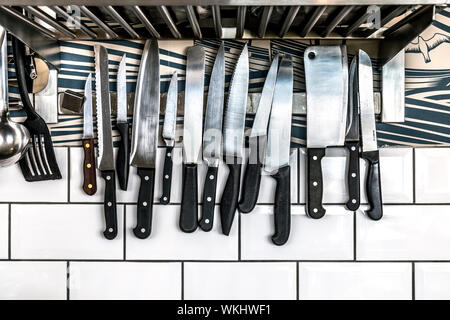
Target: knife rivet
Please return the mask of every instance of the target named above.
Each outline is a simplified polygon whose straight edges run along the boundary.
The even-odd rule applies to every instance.
[[[313,160],[317,160],[317,156],[313,156]]]
[[[93,187],[92,184],[88,184],[88,189],[91,189]]]
[[[205,223],[208,224],[209,224],[210,220],[209,219],[205,219]]]
[[[315,207],[313,210],[314,213],[317,213],[318,211],[317,207],[316,209]]]
[[[169,153],[171,152],[167,153],[167,157],[171,157],[171,153]]]
[[[111,207],[113,205],[111,204],[113,203],[109,202],[107,203],[108,207]]]
[[[210,202],[211,202],[212,198],[211,200],[211,197],[207,197],[207,201]]]
[[[163,197],[163,200],[166,201],[167,201],[167,197]]]
[[[315,187],[319,184],[315,181],[313,183],[314,188]]]
[[[145,176],[144,178],[147,182],[149,180],[149,176]]]
[[[91,168],[91,164],[89,162],[86,166],[87,168]]]
[[[169,179],[169,175],[165,175],[165,179]]]
[[[146,229],[145,228],[141,228],[140,232],[141,230],[141,233],[145,233],[146,231]]]
[[[113,228],[109,228],[108,230],[111,234],[114,230]]]
[[[88,143],[86,143],[85,146],[85,148],[90,148],[90,144]]]
[[[211,180],[215,179],[214,178],[214,175],[210,175],[209,178]]]
[[[109,176],[106,176],[106,180],[111,180],[111,176],[107,175]]]
[[[352,151],[355,151],[356,149],[355,145],[354,147],[353,145],[351,148]]]
[[[356,199],[352,199],[352,203],[356,203],[357,202]]]
[[[143,206],[146,207],[147,206],[147,202],[143,202]]]
[[[354,179],[356,177],[356,173],[352,173],[351,175]]]

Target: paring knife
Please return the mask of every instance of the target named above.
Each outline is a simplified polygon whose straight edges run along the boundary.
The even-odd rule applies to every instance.
[[[170,201],[173,160],[173,150],[175,143],[176,120],[177,114],[178,91],[177,80],[177,72],[175,71],[172,76],[169,86],[166,103],[164,121],[162,136],[166,144],[166,149],[163,172],[163,192],[159,202],[162,204],[168,204]]]
[[[130,162],[133,166],[137,167],[137,173],[140,178],[140,186],[137,205],[137,224],[133,231],[137,238],[144,239],[148,237],[151,233],[154,186],[155,164],[158,136],[160,101],[160,87],[159,50],[157,40],[147,40],[142,53],[137,82],[135,95]]]
[[[244,213],[252,211],[256,204],[259,193],[261,177],[262,159],[267,141],[267,130],[272,104],[278,68],[279,57],[276,55],[273,60],[266,78],[257,110],[249,139],[249,158],[244,175],[242,196],[239,205],[239,210]]]
[[[240,188],[240,180],[242,161],[244,157],[244,131],[249,79],[249,61],[247,44],[245,44],[237,62],[230,84],[227,102],[224,112],[223,133],[223,150],[226,164],[228,165],[229,173],[221,200],[220,207],[222,230],[223,234],[229,235],[237,207]]]
[[[116,162],[117,172],[120,188],[123,190],[127,190],[129,171],[129,126],[127,120],[127,97],[126,74],[126,55],[124,54],[120,63],[119,66],[117,78],[117,127],[121,137]]]
[[[322,205],[323,185],[321,161],[325,154],[326,147],[331,146],[342,146],[344,143],[346,111],[346,106],[344,109],[344,90],[345,86],[343,72],[342,52],[340,46],[312,46],[307,49],[304,56],[305,70],[305,77],[307,97],[307,199],[306,212],[310,217],[318,219],[324,216],[325,210]]]
[[[115,168],[113,150],[111,118],[108,66],[108,56],[106,48],[100,45],[94,45],[95,59],[96,91],[97,124],[98,130],[98,168],[101,172],[101,176],[105,181],[105,188],[104,205],[106,228],[103,235],[108,239],[114,239],[117,235],[116,191],[115,190]]]
[[[359,116],[358,76],[357,67],[357,57],[355,56],[352,60],[350,67],[349,86],[349,94],[347,118],[347,128],[344,146],[348,149],[349,155],[347,170],[347,182],[349,198],[346,204],[346,208],[349,210],[354,211],[358,209],[360,205],[360,170],[359,159],[360,139]]]
[[[268,138],[264,164],[264,169],[276,180],[277,184],[275,193],[274,212],[275,233],[272,237],[272,242],[277,245],[282,245],[286,243],[289,237],[290,231],[291,212],[290,209],[291,204],[290,195],[290,167],[289,163],[290,157],[291,126],[292,116],[293,92],[293,69],[292,60],[290,55],[285,55],[281,60],[276,81],[268,132]]]
[[[382,218],[383,214],[382,202],[381,181],[380,174],[379,153],[377,143],[373,96],[373,81],[372,66],[370,58],[364,51],[359,50],[358,73],[360,108],[361,134],[362,138],[362,158],[368,161],[369,165],[366,183],[366,191],[370,207],[366,212],[369,217],[374,220],[378,220]]]
[[[84,152],[83,173],[84,174],[83,187],[84,192],[89,195],[93,195],[97,192],[95,158],[94,145],[93,117],[92,104],[92,76],[90,73],[85,84],[84,96],[85,98],[84,103],[83,118],[83,130],[82,143]]]
[[[217,180],[218,168],[222,153],[222,128],[225,82],[225,71],[224,48],[223,43],[219,47],[212,71],[209,85],[205,119],[205,127],[203,137],[203,159],[206,163],[208,168],[204,184],[203,194],[202,217],[199,223],[200,228],[205,231],[210,231],[213,225]]]
[[[192,232],[196,230],[198,225],[198,195],[197,172],[197,165],[199,158],[202,141],[204,80],[205,60],[205,56],[204,49],[199,46],[192,46],[187,51],[186,79],[185,92],[185,103],[184,118],[183,141],[184,160],[183,167],[183,184],[181,208],[179,224],[182,231],[187,232]]]

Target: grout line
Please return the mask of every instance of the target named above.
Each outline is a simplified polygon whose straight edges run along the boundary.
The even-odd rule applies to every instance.
[[[416,263],[412,262],[412,300],[416,300],[415,295],[415,264]]]
[[[123,205],[123,260],[126,261],[126,256],[127,258],[126,251],[126,212],[127,214],[126,210],[127,206],[125,205]]]
[[[241,214],[238,209],[237,211],[238,215],[238,261],[241,261],[241,220]]]
[[[181,262],[181,300],[184,300],[184,262]]]
[[[11,209],[11,204],[8,204],[8,260],[11,260],[11,229],[12,231],[11,224],[11,216],[12,218]]]
[[[301,153],[301,149],[299,148],[297,148],[297,204],[300,204],[301,194],[300,195],[301,173],[301,167],[300,163]]]
[[[67,149],[67,185],[68,190],[67,191],[67,202],[70,203],[70,182],[71,178],[70,174],[71,166],[71,150],[69,146]]]
[[[296,262],[296,300],[299,300],[299,262]]]
[[[67,291],[66,298],[68,300],[70,300],[70,263],[71,262],[67,261],[66,269],[67,271],[66,287]]]
[[[103,205],[103,202],[98,202],[94,201],[90,202],[70,202],[70,203],[62,201],[49,202],[49,201],[40,202],[24,201],[25,202],[18,201],[8,202],[4,201],[0,201],[0,204],[7,204],[30,205]],[[394,206],[412,206],[410,205],[419,206],[449,206],[450,202],[421,203],[406,202],[398,203],[388,203],[384,202],[383,205]],[[157,202],[153,202],[153,205],[168,206],[180,206],[182,203],[172,203],[165,205],[163,205],[156,201]],[[324,206],[344,206],[346,203],[323,203]],[[117,205],[137,205],[137,202],[117,202]],[[257,206],[273,206],[273,203],[257,203]],[[299,206],[297,207],[305,206],[305,203],[292,203],[291,206]],[[367,203],[361,203],[361,207],[369,204]],[[215,203],[216,206],[220,205],[220,203]],[[199,207],[201,204],[199,202]]]
[[[353,260],[356,261],[357,261],[357,213],[355,212],[353,212],[353,249]]]
[[[413,149],[413,157],[412,161],[413,169],[412,175],[413,179],[413,203],[416,204],[416,151],[414,147]]]

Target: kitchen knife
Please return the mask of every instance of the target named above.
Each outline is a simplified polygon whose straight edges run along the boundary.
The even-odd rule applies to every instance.
[[[159,50],[157,40],[147,40],[142,53],[137,82],[135,95],[130,162],[133,166],[137,167],[137,173],[140,178],[140,186],[137,205],[137,223],[133,231],[137,238],[144,239],[151,234],[155,168],[155,163],[158,137],[160,98]]]
[[[382,218],[383,213],[380,171],[379,154],[377,142],[373,96],[373,81],[372,66],[370,58],[364,51],[359,50],[358,76],[360,107],[360,118],[362,142],[362,158],[368,161],[369,167],[366,182],[366,191],[370,207],[366,212],[369,217],[374,220],[378,220]]]
[[[264,155],[264,149],[266,145],[267,134],[267,130],[274,92],[275,85],[278,69],[278,64],[279,58],[277,54],[273,60],[267,75],[262,92],[258,107],[253,124],[249,139],[249,158],[244,175],[243,186],[243,190],[239,204],[239,210],[244,213],[252,211],[256,204],[258,198],[260,186],[262,162],[260,157]]]
[[[359,154],[360,145],[359,114],[358,80],[357,65],[357,57],[355,56],[352,60],[350,67],[349,86],[349,94],[347,118],[347,122],[345,142],[345,146],[348,150],[349,156],[347,167],[347,182],[349,198],[346,204],[347,210],[356,211],[360,205],[360,177]]]
[[[110,99],[109,85],[108,64],[108,54],[106,48],[100,45],[94,45],[95,59],[96,93],[97,124],[98,132],[98,168],[101,172],[101,176],[105,181],[104,212],[105,212],[106,229],[103,235],[108,239],[114,239],[117,235],[116,191],[115,190],[115,168],[113,150]]]
[[[221,200],[220,207],[222,230],[223,234],[229,235],[232,225],[236,209],[238,205],[238,200],[240,188],[240,180],[242,161],[244,157],[244,131],[249,79],[249,61],[247,43],[241,53],[238,60],[231,80],[226,107],[224,111],[223,134],[223,149],[225,160],[229,169],[229,173]]]
[[[192,232],[196,230],[198,223],[198,201],[197,168],[202,141],[204,80],[205,60],[205,56],[204,49],[199,46],[192,46],[187,51],[186,79],[185,92],[185,102],[184,119],[183,142],[184,159],[183,168],[183,184],[181,208],[179,225],[182,231],[187,232]]]
[[[173,155],[173,150],[175,143],[176,120],[177,114],[178,89],[177,86],[177,72],[175,71],[172,76],[169,86],[166,102],[164,121],[162,136],[166,144],[166,149],[163,172],[163,192],[159,202],[162,204],[168,204],[170,200],[172,173],[173,161],[172,159]]]
[[[199,223],[200,228],[205,231],[210,231],[213,225],[215,202],[216,195],[217,177],[219,162],[222,155],[222,128],[225,82],[225,72],[224,47],[222,43],[218,50],[212,71],[208,91],[208,96],[205,119],[205,127],[203,137],[203,160],[207,163],[208,168],[204,184],[203,194],[202,217]]]
[[[325,210],[322,205],[323,185],[321,161],[325,154],[326,147],[331,146],[340,146],[344,144],[345,122],[346,117],[342,117],[347,108],[344,108],[344,82],[342,56],[341,46],[312,46],[306,50],[304,56],[306,89],[307,95],[307,200],[306,211],[309,216],[317,219],[324,216]]]
[[[96,179],[96,174],[94,144],[93,118],[92,105],[92,76],[90,73],[85,84],[83,109],[83,129],[82,144],[84,152],[83,171],[84,176],[83,185],[83,189],[86,194],[90,195],[94,195],[97,190]]]
[[[117,127],[121,137],[116,162],[117,172],[120,188],[123,190],[127,190],[129,171],[129,126],[127,120],[127,97],[126,74],[126,55],[124,54],[120,63],[119,66],[117,78]]]
[[[290,154],[291,128],[293,96],[293,69],[292,60],[290,55],[285,55],[281,60],[276,81],[268,132],[268,138],[264,164],[264,169],[275,179],[277,184],[275,193],[274,210],[274,215],[275,233],[272,237],[272,242],[277,245],[282,245],[286,243],[289,237],[290,231],[290,208],[291,204],[290,197],[290,168],[289,164]]]

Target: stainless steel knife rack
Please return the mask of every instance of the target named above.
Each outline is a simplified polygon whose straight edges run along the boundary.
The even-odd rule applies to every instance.
[[[16,0],[11,7],[11,1],[0,0],[0,23],[10,32],[20,39],[45,60],[58,69],[59,63],[59,53],[58,40],[145,39],[151,38],[162,39],[301,39],[323,44],[343,43],[363,48],[382,61],[382,80],[384,88],[404,88],[404,47],[430,25],[434,19],[435,11],[448,2],[447,0],[279,0],[130,0],[125,7],[122,0],[97,0],[94,7],[91,0]],[[404,121],[402,111],[404,107],[404,90],[387,90],[387,94],[382,96],[383,107],[382,120],[388,122],[397,122]],[[379,11],[379,29],[369,29],[366,23],[371,14],[369,10],[371,6]],[[67,23],[71,18],[71,12],[78,14],[81,18],[77,28],[70,28]]]

